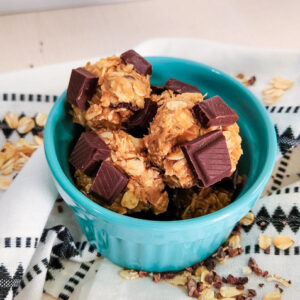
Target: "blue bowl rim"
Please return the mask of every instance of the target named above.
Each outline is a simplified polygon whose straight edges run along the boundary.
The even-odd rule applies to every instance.
[[[172,231],[180,229],[184,230],[190,228],[195,224],[199,224],[206,225],[225,218],[237,211],[244,204],[258,195],[266,183],[270,176],[275,162],[276,150],[277,148],[275,130],[266,110],[259,100],[255,97],[253,93],[239,82],[225,73],[217,69],[201,63],[181,58],[161,56],[151,56],[147,59],[163,59],[173,63],[184,63],[188,65],[195,65],[200,67],[207,72],[214,72],[221,76],[236,88],[240,89],[251,101],[255,105],[266,124],[266,128],[268,132],[266,160],[260,173],[253,184],[249,187],[247,192],[243,194],[243,190],[236,200],[227,206],[217,211],[204,216],[186,220],[164,221],[156,221],[139,219],[124,215],[119,214],[109,210],[94,202],[88,198],[77,189],[64,173],[56,156],[54,131],[52,129],[56,123],[59,115],[58,113],[65,99],[66,91],[59,97],[49,113],[48,119],[45,128],[44,143],[46,158],[52,174],[57,182],[66,193],[77,203],[82,206],[90,213],[95,216],[104,218],[110,222],[124,225],[132,227],[141,227],[145,229],[168,231]]]

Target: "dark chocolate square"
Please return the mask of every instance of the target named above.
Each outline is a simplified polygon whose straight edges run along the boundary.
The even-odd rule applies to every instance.
[[[98,77],[92,73],[82,68],[76,68],[78,69],[73,69],[71,75],[67,92],[66,98],[69,103],[74,105],[82,111],[88,109],[88,100],[90,100],[95,92],[96,92],[96,88],[98,83]]]
[[[151,75],[152,73],[152,65],[143,57],[135,51],[133,50],[129,50],[123,53],[122,53],[120,57],[125,64],[132,64],[137,73],[138,73],[142,75]]]
[[[80,170],[89,176],[94,176],[96,173],[101,163],[105,159],[110,156],[110,150],[106,144],[96,133],[92,132],[86,132],[82,133],[73,150],[70,157],[69,161],[75,168]]]
[[[158,108],[157,103],[147,98],[145,98],[144,104],[144,108],[137,111],[129,118],[127,126],[128,126],[128,129],[137,129],[146,133],[147,133],[149,126],[153,119],[156,114]]]
[[[234,124],[238,120],[238,116],[219,96],[215,96],[198,103],[192,108],[192,112],[194,116],[199,122],[203,127],[218,126],[228,126]]]
[[[98,197],[109,204],[111,204],[116,196],[118,196],[126,187],[129,180],[126,174],[122,172],[116,167],[112,163],[104,161],[101,165],[92,184],[90,192],[94,195]]]
[[[163,85],[164,89],[169,90],[171,90],[178,94],[187,93],[201,93],[201,92],[198,87],[192,85],[182,81],[172,78],[171,78]]]
[[[216,130],[208,133],[182,145],[182,149],[188,162],[189,162],[192,169],[200,184],[206,187],[218,182],[225,177],[229,177],[231,169],[231,163],[225,137],[220,130]]]

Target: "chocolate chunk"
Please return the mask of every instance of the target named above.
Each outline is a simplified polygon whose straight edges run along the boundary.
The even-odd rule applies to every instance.
[[[204,261],[204,265],[208,270],[209,271],[215,270],[214,269],[216,266],[216,260],[212,258],[208,257],[210,258],[205,259]]]
[[[159,273],[153,273],[153,280],[156,284],[157,283],[161,280],[161,274]]]
[[[230,177],[231,163],[226,143],[225,137],[220,130],[216,130],[208,133],[182,145],[182,149],[188,162],[189,162],[192,169],[199,181],[199,184],[206,187],[211,185],[219,181],[225,177]]]
[[[152,85],[151,86],[151,92],[152,94],[156,94],[158,95],[163,94],[161,93],[165,91],[165,90],[164,86]]]
[[[93,95],[95,93],[98,81],[98,77],[92,73],[82,68],[76,68],[78,69],[73,69],[71,75],[67,92],[66,98],[69,103],[74,105],[81,110],[86,110],[88,107],[88,101]]]
[[[228,283],[232,285],[236,285],[238,279],[231,274],[229,274],[227,278],[226,283]]]
[[[219,289],[222,287],[222,282],[217,282],[213,283],[214,288]]]
[[[129,50],[123,53],[122,53],[120,57],[125,64],[132,64],[137,73],[141,74],[142,75],[151,75],[152,73],[152,65],[140,55],[136,52],[133,50]]]
[[[163,88],[167,90],[171,90],[179,94],[186,93],[201,93],[201,91],[197,87],[184,82],[173,78],[171,78],[164,84]]]
[[[101,163],[105,159],[110,156],[110,150],[106,144],[96,133],[92,132],[86,132],[82,133],[73,150],[70,157],[69,162],[77,169],[82,171],[89,176],[94,176],[96,173]]]
[[[119,102],[121,103],[114,104],[110,104],[110,106],[108,107],[113,108],[123,108],[130,109],[132,105],[131,103],[123,102]]]
[[[140,278],[146,277],[149,276],[149,273],[145,271],[141,270],[138,272]]]
[[[221,259],[224,258],[225,258],[226,254],[223,248],[223,247],[220,246],[217,250],[217,256],[216,257]]]
[[[117,109],[119,108],[123,108],[128,109],[133,111],[137,111],[139,110],[138,106],[134,106],[130,103],[124,102],[119,102],[121,103],[114,104],[110,104],[110,106],[108,107]]]
[[[229,257],[235,257],[239,255],[239,250],[236,248],[230,248],[229,247],[228,252]]]
[[[214,277],[212,273],[211,272],[206,275],[204,280],[208,283],[211,284],[213,283],[213,277]]]
[[[238,120],[238,116],[218,95],[213,97],[196,104],[192,109],[193,117],[198,120],[202,126],[206,127],[215,126],[228,126],[234,124]]]
[[[189,278],[187,283],[188,295],[189,297],[193,297],[198,298],[199,294],[198,290],[197,289],[197,282],[193,279]]]
[[[248,277],[238,277],[237,282],[236,284],[239,285],[244,285],[248,283]]]
[[[145,98],[144,104],[144,108],[137,111],[129,118],[127,125],[128,129],[133,129],[137,130],[146,134],[148,130],[150,124],[156,114],[158,106],[157,106],[156,102],[153,101],[147,98]]]
[[[256,297],[257,294],[255,290],[253,289],[248,289],[248,297]]]
[[[237,189],[238,185],[238,172],[236,169],[230,177],[226,177],[219,182],[214,185],[214,188],[220,189],[221,188],[226,189],[224,190],[234,191]]]
[[[101,165],[97,173],[90,190],[91,193],[101,198],[101,199],[109,204],[111,204],[116,196],[118,196],[124,189],[127,185],[129,179],[126,174],[122,172],[116,167],[111,163],[104,161]]]

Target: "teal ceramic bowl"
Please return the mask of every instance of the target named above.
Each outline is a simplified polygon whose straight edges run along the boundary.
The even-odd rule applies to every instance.
[[[44,134],[46,157],[60,195],[73,210],[78,221],[90,243],[94,245],[101,254],[116,264],[124,267],[152,271],[179,270],[202,260],[214,252],[222,242],[226,240],[236,223],[251,209],[261,193],[269,178],[274,165],[276,149],[276,140],[274,128],[265,109],[250,91],[234,79],[222,72],[211,67],[192,61],[181,59],[165,57],[147,57],[153,67],[153,75],[151,80],[153,84],[162,84],[171,77],[176,78],[197,86],[209,96],[220,95],[239,115],[239,124],[243,141],[242,145],[244,154],[240,160],[238,167],[241,174],[246,174],[248,179],[245,186],[237,199],[225,208],[205,216],[187,220],[173,221],[152,221],[133,218],[115,213],[104,208],[90,200],[77,190],[73,183],[67,160],[71,144],[76,130],[67,111],[65,99],[66,91],[62,94],[53,107],[49,115]]]

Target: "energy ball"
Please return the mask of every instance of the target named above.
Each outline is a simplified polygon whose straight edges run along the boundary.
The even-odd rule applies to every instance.
[[[101,59],[94,64],[87,63],[83,70],[86,76],[94,76],[99,79],[95,88],[93,87],[93,91],[87,93],[84,103],[80,102],[80,105],[75,105],[79,102],[76,99],[76,94],[69,92],[71,90],[73,74],[77,69],[72,72],[68,92],[72,97],[68,101],[72,104],[73,112],[72,110],[73,121],[91,129],[107,128],[116,129],[121,128],[135,112],[144,108],[145,98],[150,98],[150,75],[152,72],[152,67],[145,59],[135,52],[131,52],[131,59],[128,59],[124,52],[120,57],[114,56]],[[84,86],[83,92],[87,90],[90,86]]]
[[[162,169],[164,173],[164,180],[170,187],[177,188],[190,188],[199,184],[199,178],[197,178],[195,170],[182,149],[183,145],[209,133],[218,130],[224,135],[230,161],[230,165],[226,176],[230,176],[235,171],[237,163],[242,153],[241,144],[241,139],[237,122],[231,125],[225,126],[220,125],[207,127],[201,124],[193,112],[193,108],[199,104],[206,101],[201,93],[188,93],[176,94],[172,91],[168,90],[159,95],[153,95],[152,100],[157,102],[159,106],[157,113],[150,126],[149,134],[144,139],[148,152],[149,158],[153,164]]]
[[[155,214],[159,214],[165,212],[168,206],[168,196],[165,191],[165,185],[161,175],[157,168],[151,166],[149,163],[145,153],[145,147],[142,139],[135,138],[121,130],[101,129],[95,132],[107,146],[110,150],[110,157],[105,160],[100,167],[98,174],[101,186],[95,189],[96,195],[93,191],[93,184],[96,178],[87,175],[81,170],[77,169],[75,173],[75,180],[78,187],[83,193],[93,200],[100,203],[105,207],[121,214],[150,210]],[[117,185],[119,180],[113,185],[107,178],[113,177],[116,170],[113,168],[116,168],[126,175],[128,179],[126,186],[122,193],[119,192],[113,199],[105,199],[110,201],[104,201],[99,195],[104,196]],[[112,166],[106,165],[105,170],[101,173],[101,168],[104,163],[110,163]],[[103,186],[109,187],[103,191]],[[122,177],[118,176],[120,178],[124,181]]]

